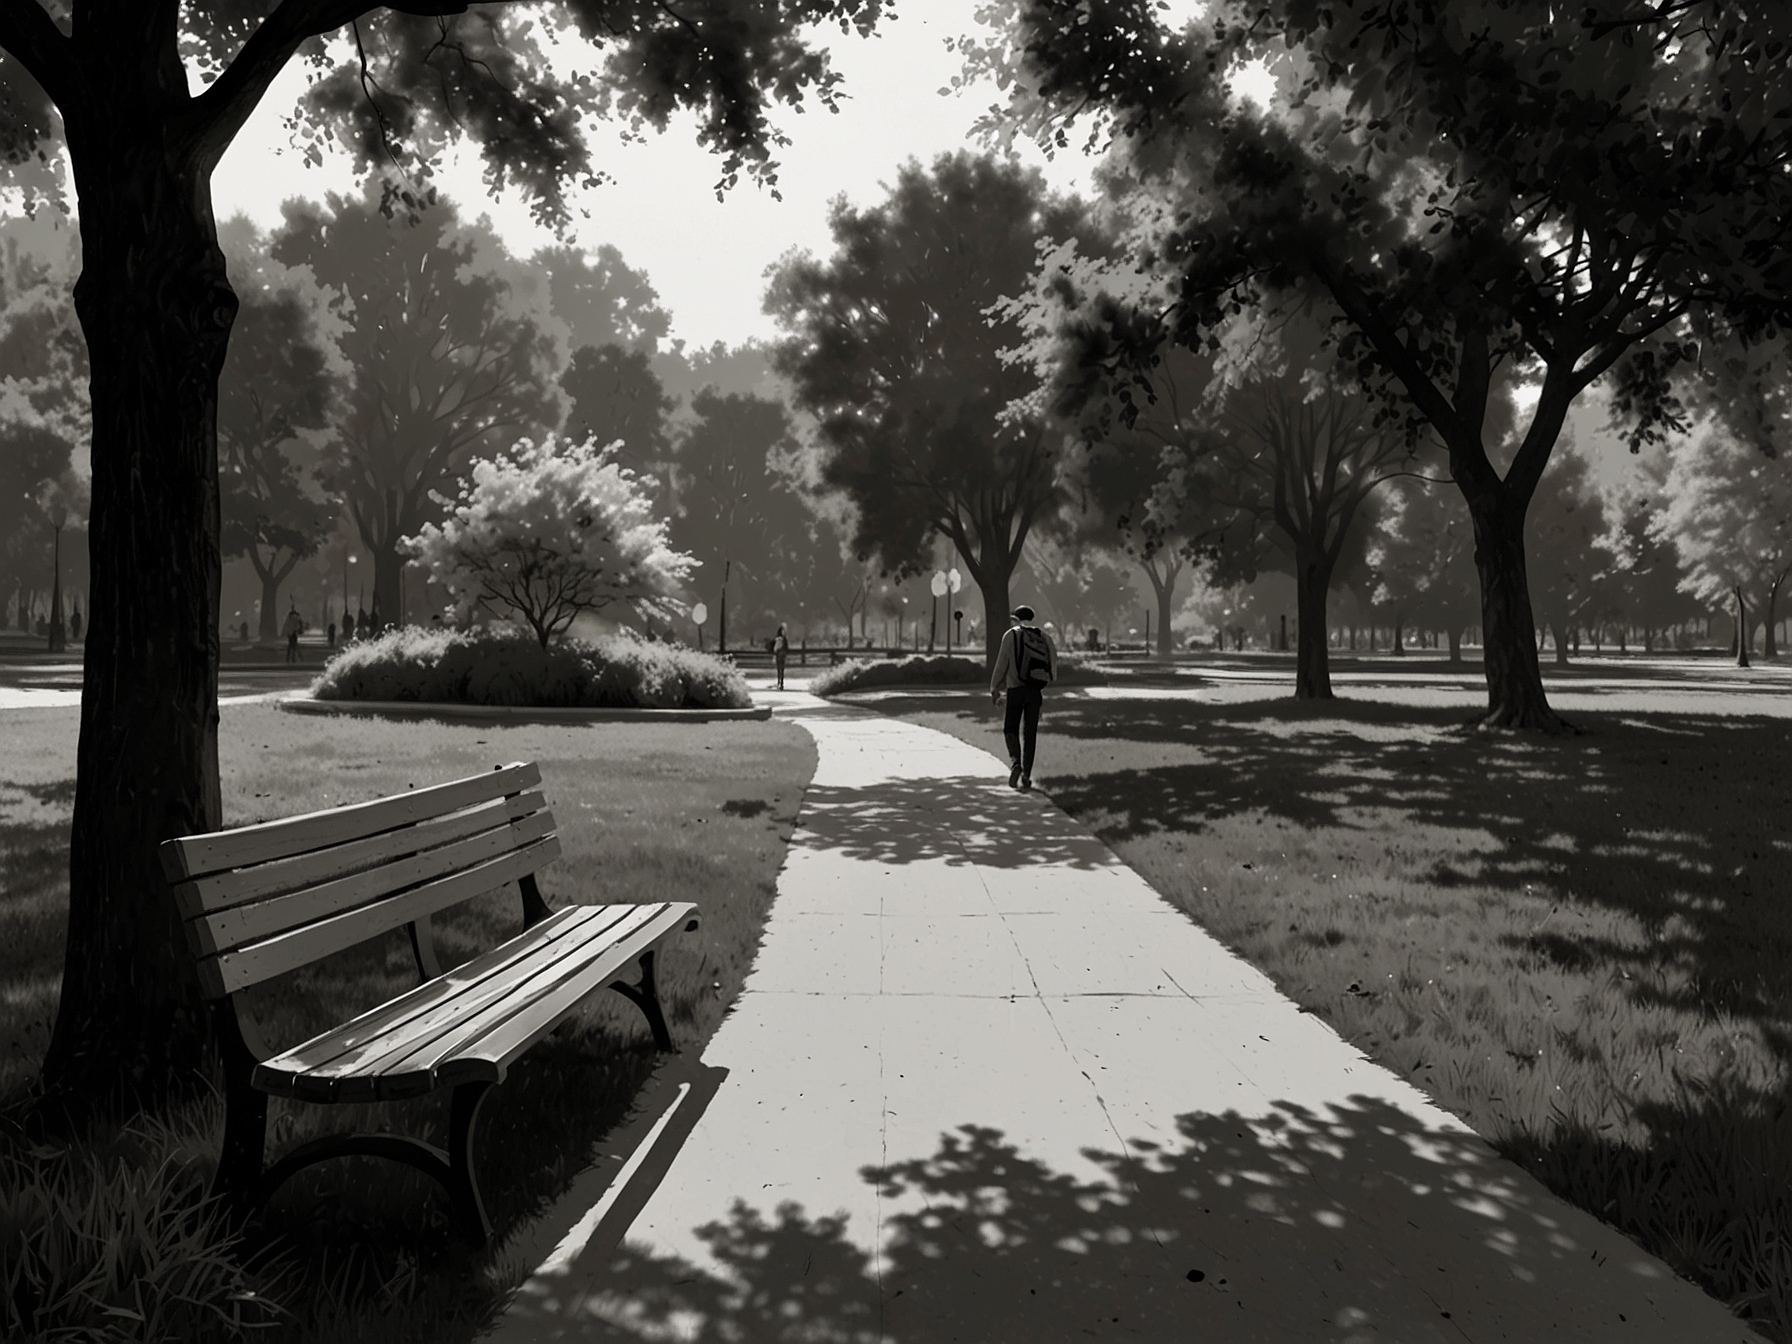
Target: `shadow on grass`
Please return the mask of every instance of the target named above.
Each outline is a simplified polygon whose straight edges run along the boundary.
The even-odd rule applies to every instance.
[[[1792,908],[1779,820],[1792,802],[1792,783],[1779,764],[1792,757],[1792,721],[1760,717],[1581,713],[1576,738],[1484,736],[1462,730],[1461,711],[1343,700],[1321,704],[1278,700],[1219,706],[1192,702],[1056,700],[1042,727],[1041,766],[1053,764],[1053,738],[1094,748],[1104,739],[1169,750],[1178,758],[1162,764],[1047,777],[1052,799],[1112,843],[1174,833],[1193,841],[1229,818],[1261,815],[1307,831],[1364,829],[1369,819],[1457,832],[1461,845],[1409,880],[1439,888],[1491,888],[1570,905],[1601,905],[1639,921],[1642,943],[1543,928],[1526,939],[1529,949],[1569,969],[1601,968],[1628,978],[1634,998],[1706,1016],[1722,1013],[1754,1020],[1783,1059],[1792,1059],[1784,969],[1792,960]],[[999,723],[977,706],[947,710],[968,729],[995,736]],[[939,714],[939,701],[880,703],[886,713]],[[1081,765],[1099,753],[1071,746],[1060,751]],[[1670,986],[1661,969],[1679,968]]]
[[[693,1230],[711,1263],[696,1264],[627,1243],[604,1265],[560,1280],[534,1281],[516,1300],[498,1340],[830,1341],[845,1344],[1092,1339],[1248,1341],[1614,1338],[1749,1340],[1749,1330],[1592,1219],[1564,1208],[1470,1134],[1432,1128],[1384,1101],[1359,1097],[1321,1114],[1281,1101],[1268,1116],[1183,1114],[1174,1145],[1133,1142],[1124,1153],[1084,1150],[1087,1167],[1059,1171],[996,1129],[970,1123],[942,1136],[934,1155],[860,1172],[881,1198],[882,1265],[868,1253],[872,1230],[786,1202],[770,1212],[737,1194],[726,1217]],[[757,1191],[744,1176],[733,1189]]]

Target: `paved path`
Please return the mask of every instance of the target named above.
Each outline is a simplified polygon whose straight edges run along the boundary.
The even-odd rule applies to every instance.
[[[991,756],[930,730],[789,694],[780,708],[815,734],[820,753],[754,973],[701,1060],[674,1063],[628,1140],[659,1130],[631,1181],[590,1172],[586,1199],[602,1199],[567,1233],[494,1330],[493,1339],[823,1341],[829,1344],[1029,1344],[1091,1339],[1170,1341],[1752,1340],[1726,1311],[1616,1233],[1554,1198],[1413,1087],[1365,1058],[1180,914],[1043,796],[1012,793]]]

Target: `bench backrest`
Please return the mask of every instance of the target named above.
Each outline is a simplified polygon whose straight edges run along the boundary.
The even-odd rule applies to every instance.
[[[560,853],[554,820],[538,790],[541,774],[533,763],[512,763],[487,773],[362,804],[344,806],[251,826],[170,840],[160,847],[206,995],[216,999],[325,957],[531,874]]]

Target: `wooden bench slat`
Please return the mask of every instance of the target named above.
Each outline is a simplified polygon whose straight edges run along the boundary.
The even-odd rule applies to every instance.
[[[437,1012],[463,995],[476,994],[489,985],[492,993],[502,993],[515,967],[534,957],[557,957],[565,946],[599,933],[627,916],[628,906],[568,906],[554,913],[549,919],[465,963],[285,1052],[262,1065],[270,1085],[277,1082],[276,1074],[325,1079],[332,1068],[344,1075],[378,1053],[393,1034],[402,1032],[415,1020]]]
[[[518,1001],[518,1008],[499,1023],[494,1023],[475,1040],[461,1046],[453,1056],[440,1061],[435,1070],[438,1085],[453,1085],[482,1078],[503,1079],[511,1063],[573,1012],[592,993],[615,980],[619,972],[672,933],[683,929],[695,913],[695,904],[679,903],[669,906],[666,916],[632,932],[625,940],[610,947],[601,961],[594,961],[577,976],[556,986],[554,994]]]
[[[522,792],[540,785],[540,771],[534,763],[512,763],[490,772],[381,799],[223,831],[172,839],[161,846],[162,862],[171,882],[179,883],[226,869],[239,868],[327,845],[337,844],[455,811],[492,798]]]
[[[475,1072],[464,1076],[502,1080],[511,1062],[666,935],[682,927],[690,912],[669,903],[637,907],[643,914],[613,928],[604,938],[585,940],[563,958],[519,969],[508,992],[489,1001],[474,1014],[457,1014],[429,1039],[417,1042],[408,1053],[391,1057],[382,1064],[381,1078],[411,1073],[425,1074],[443,1086],[446,1067],[470,1066]]]
[[[221,955],[200,959],[197,967],[203,987],[211,997],[219,997],[308,964],[447,907],[533,873],[560,853],[557,836],[551,835],[533,844],[467,870],[380,901]]]
[[[269,861],[249,867],[228,870],[179,884],[174,891],[183,919],[193,919],[243,903],[312,886],[411,853],[443,845],[547,809],[540,792],[527,792],[485,801],[473,807],[325,849]]]
[[[188,931],[197,955],[215,955],[361,907],[418,883],[465,870],[510,851],[519,850],[554,833],[554,820],[550,813],[540,812],[435,849],[409,854],[382,865],[312,887],[233,908],[188,922]]]

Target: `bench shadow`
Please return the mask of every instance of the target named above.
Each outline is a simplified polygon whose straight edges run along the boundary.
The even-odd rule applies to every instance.
[[[1700,1300],[1618,1234],[1563,1206],[1471,1134],[1435,1128],[1384,1101],[1360,1096],[1320,1112],[1280,1101],[1267,1116],[1183,1114],[1174,1144],[1129,1143],[1125,1152],[1083,1150],[1086,1167],[1057,1171],[999,1130],[971,1123],[941,1135],[934,1154],[859,1172],[882,1199],[883,1263],[872,1261],[869,1230],[789,1202],[769,1209],[736,1194],[726,1215],[694,1231],[708,1258],[701,1265],[626,1242],[601,1267],[535,1282],[510,1305],[496,1341],[827,1341],[831,1344],[915,1344],[1097,1339],[1236,1341],[1458,1341],[1465,1338],[1759,1339],[1740,1320],[1729,1330],[1720,1307]],[[744,1173],[734,1190],[756,1190]]]

